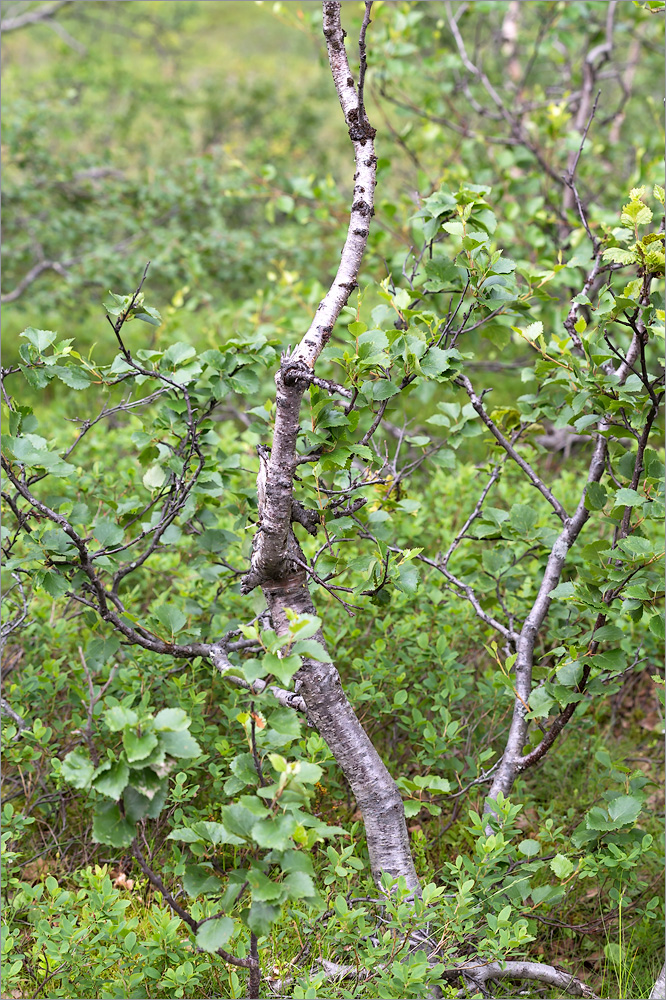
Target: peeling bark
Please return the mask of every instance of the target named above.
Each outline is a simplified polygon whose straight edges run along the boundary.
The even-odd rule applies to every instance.
[[[313,382],[314,365],[330,337],[336,321],[357,282],[373,212],[377,160],[373,140],[376,132],[366,117],[361,86],[365,70],[365,38],[371,7],[371,0],[366,7],[359,43],[361,67],[358,90],[349,67],[340,17],[341,2],[323,2],[323,28],[332,75],[354,150],[355,160],[354,187],[348,232],[335,278],[318,307],[309,329],[293,351],[284,353],[276,377],[276,420],[271,448],[259,447],[260,471],[257,479],[259,524],[253,545],[250,570],[240,585],[245,594],[260,585],[266,599],[275,631],[280,635],[288,631],[287,608],[299,613],[315,614],[303,566],[305,559],[291,526],[296,520],[314,534],[318,518],[314,512],[305,511],[293,498],[294,476],[298,465],[297,446],[300,408],[305,389]],[[416,889],[419,884],[411,856],[402,800],[397,786],[357,718],[343,690],[336,666],[305,658],[295,678],[296,694],[303,700],[309,720],[326,741],[350,785],[364,819],[373,876],[378,881],[384,872],[395,878],[403,875],[409,888]],[[313,637],[327,648],[321,630]]]

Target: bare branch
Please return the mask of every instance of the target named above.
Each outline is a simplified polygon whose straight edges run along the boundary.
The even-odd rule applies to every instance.
[[[11,291],[0,295],[0,303],[7,304],[17,300],[30,285],[43,273],[48,270],[52,270],[65,278],[67,270],[71,263],[70,261],[64,262],[47,260],[39,262],[30,269],[19,282],[17,286]]]
[[[0,21],[0,33],[13,31],[53,18],[62,8],[71,4],[74,0],[53,0],[53,2],[43,4],[34,10],[29,11],[24,14]]]
[[[464,375],[460,375],[456,380],[457,384],[461,385],[466,391],[475,410],[489,430],[511,459],[518,465],[553,508],[562,522],[566,523],[569,519],[566,511],[525,459],[520,455],[502,433],[486,411],[480,398],[476,393],[469,379]]]

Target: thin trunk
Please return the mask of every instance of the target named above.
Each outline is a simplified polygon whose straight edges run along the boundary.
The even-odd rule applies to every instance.
[[[488,799],[495,800],[500,791],[505,797],[510,794],[515,778],[523,769],[523,752],[527,741],[528,727],[527,713],[532,684],[534,649],[538,634],[547,616],[551,601],[550,593],[558,584],[569,551],[577,539],[589,516],[589,512],[585,506],[584,491],[574,515],[565,522],[563,529],[552,547],[537,596],[521,630],[516,646],[517,655],[515,663],[515,698],[511,725],[501,762],[488,793]],[[606,433],[610,425],[603,419],[598,426],[594,450],[589,466],[587,483],[599,482],[604,472],[607,449]],[[618,385],[624,384],[639,353],[640,347],[640,334],[634,334],[626,359],[617,370]],[[486,806],[486,812],[493,812],[492,807]]]
[[[395,782],[356,716],[344,692],[338,672],[333,664],[304,659],[303,666],[296,676],[296,690],[306,703],[308,718],[326,741],[350,786],[363,816],[373,876],[377,881],[383,872],[395,878],[403,875],[409,888],[414,889],[419,885],[411,855],[402,799]],[[300,613],[315,614],[315,609],[308,589],[305,572],[281,584],[263,587],[275,630],[282,635],[288,627],[285,611],[288,607]],[[320,631],[313,637],[325,647],[324,635]]]
[[[357,281],[373,211],[377,159],[374,150],[374,131],[365,113],[363,90],[366,64],[365,36],[370,20],[371,1],[367,0],[359,41],[360,67],[358,89],[349,68],[340,18],[340,2],[324,2],[323,6],[323,28],[332,75],[354,148],[355,160],[354,186],[349,227],[338,270],[330,288],[319,305],[310,328],[292,353],[286,352],[276,375],[276,419],[271,449],[259,448],[260,468],[257,482],[259,526],[254,540],[251,567],[241,586],[245,594],[260,585],[266,599],[275,631],[283,635],[288,629],[286,609],[311,614],[315,613],[303,565],[305,559],[291,526],[294,518],[294,478],[299,459],[297,445],[301,402],[319,356],[330,337],[335,323]],[[410,889],[417,889],[419,883],[411,856],[402,800],[394,781],[357,718],[344,693],[338,672],[333,665],[305,658],[296,678],[297,693],[304,700],[309,721],[321,732],[351,788],[364,818],[373,876],[378,881],[384,872],[395,878],[403,876]],[[321,631],[314,637],[326,648]]]

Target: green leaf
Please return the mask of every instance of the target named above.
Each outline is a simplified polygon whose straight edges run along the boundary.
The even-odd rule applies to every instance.
[[[543,324],[541,321],[537,321],[528,325],[527,327],[519,331],[525,339],[531,342],[535,341],[539,336],[543,334]]]
[[[360,359],[367,360],[372,357],[379,355],[388,348],[389,344],[386,333],[380,330],[369,330],[360,334],[358,338],[358,355]],[[350,331],[352,326],[354,324],[350,324]]]
[[[165,777],[160,784],[160,788],[149,798],[133,787],[129,786],[124,790],[123,799],[127,819],[131,822],[135,823],[145,818],[154,819],[158,818],[166,803],[168,792],[168,781]]]
[[[608,812],[611,820],[618,826],[622,826],[628,824],[633,824],[637,819],[642,807],[642,802],[638,797],[627,795],[623,795],[612,800],[608,805]]]
[[[219,948],[223,948],[229,940],[234,930],[234,920],[228,917],[221,917],[213,919],[209,919],[199,927],[196,936],[196,945],[204,951],[211,953],[216,953]]]
[[[549,595],[551,599],[557,598],[562,599],[574,596],[575,592],[575,587],[573,582],[568,581],[559,584],[551,591]]]
[[[194,758],[201,755],[202,751],[200,746],[187,730],[175,732],[163,732],[160,736],[160,745],[170,756],[178,758]]]
[[[314,636],[321,626],[323,620],[315,615],[302,614],[289,619],[289,632],[294,638],[303,639],[307,639]]]
[[[259,846],[277,850],[286,850],[292,846],[290,837],[298,825],[294,816],[284,814],[274,818],[270,817],[255,823],[251,832],[252,837]]]
[[[536,841],[532,839],[528,839],[521,841],[518,845],[518,851],[528,857],[535,857],[539,852],[540,848],[540,844]]]
[[[302,783],[309,784],[314,784],[320,781],[323,773],[322,769],[319,765],[306,761],[298,761],[297,780]]]
[[[555,702],[552,696],[546,690],[543,686],[534,689],[530,695],[529,700],[529,707],[533,714],[536,718],[547,717]]]
[[[425,286],[429,292],[439,292],[446,288],[458,288],[461,284],[461,273],[458,267],[451,261],[441,258],[436,258],[431,260],[427,260],[425,264],[425,271],[427,276],[427,280]]]
[[[222,844],[239,844],[244,843],[242,839],[234,834],[229,832],[223,824],[211,821],[200,821],[191,825],[193,831],[203,840],[216,846]]]
[[[28,327],[18,336],[25,338],[41,353],[56,340],[57,334],[56,332]]]
[[[398,577],[393,579],[393,581],[396,587],[404,593],[412,594],[416,593],[418,586],[418,571],[411,560],[397,566]]]
[[[387,399],[399,393],[399,387],[394,384],[388,379],[379,379],[379,380],[364,383],[362,389],[369,385],[372,390],[372,399],[380,401]]]
[[[634,561],[638,561],[652,556],[654,552],[654,546],[649,540],[638,536],[631,536],[620,541],[618,547],[624,552]]]
[[[251,836],[252,829],[257,820],[255,815],[245,806],[238,804],[233,804],[222,807],[222,820],[225,828],[232,834],[245,839]]]
[[[585,507],[589,510],[601,510],[605,505],[607,497],[606,487],[596,482],[589,482],[586,487],[585,498]]]
[[[64,595],[69,589],[70,585],[67,579],[54,571],[50,570],[44,573],[41,583],[41,587],[52,597],[56,599]]]
[[[135,834],[135,827],[121,816],[118,805],[113,803],[98,804],[93,817],[93,842],[100,843],[119,848],[128,847],[131,843]]]
[[[249,929],[259,937],[265,937],[269,936],[272,924],[277,920],[281,912],[281,906],[257,901],[253,903],[245,920]]]
[[[316,897],[317,893],[312,879],[309,874],[302,871],[293,871],[287,876],[282,884],[287,891],[289,898],[294,899],[306,899]]]
[[[664,615],[657,613],[650,618],[648,625],[649,631],[659,639],[666,639]]]
[[[534,527],[539,516],[532,506],[521,504],[515,504],[511,507],[510,516],[510,524],[513,529],[522,534],[529,534]]]
[[[291,655],[281,658],[272,653],[266,653],[263,658],[263,665],[268,672],[274,675],[283,686],[287,686],[290,682],[293,676],[301,666],[301,658],[297,655]]]
[[[92,379],[88,372],[84,369],[71,366],[66,367],[62,366],[54,366],[51,370],[64,384],[76,390],[82,390],[88,387],[91,383]]]
[[[641,505],[646,502],[646,498],[633,489],[629,488],[621,488],[616,493],[613,500],[615,506],[627,506],[632,507]]]
[[[219,879],[212,874],[212,866],[208,866],[194,864],[186,866],[183,878],[183,886],[186,892],[191,898],[209,892],[221,892],[222,886]]]
[[[118,732],[125,728],[125,726],[133,726],[137,724],[138,720],[138,715],[134,710],[120,706],[115,706],[103,712],[103,719],[108,729],[112,732]]]
[[[311,659],[321,662],[332,662],[332,659],[321,643],[313,639],[296,641],[291,648],[293,654],[309,657]]]
[[[154,719],[154,729],[159,732],[163,731],[178,732],[189,728],[191,721],[185,711],[180,708],[168,708],[160,710]]]
[[[169,347],[165,352],[162,358],[162,362],[171,367],[174,368],[196,355],[196,350],[192,345],[182,342],[176,342]]]
[[[171,840],[175,840],[187,843],[200,843],[204,838],[192,828],[179,827],[173,830],[168,834],[167,839]]]
[[[160,326],[162,321],[161,315],[156,308],[142,306],[143,311],[135,314],[135,318],[154,326]]]
[[[93,536],[102,547],[115,546],[122,542],[124,535],[124,530],[109,518],[99,518],[93,526],[92,530]]]
[[[95,768],[91,761],[87,752],[83,750],[73,750],[68,753],[62,761],[61,772],[67,783],[78,789],[85,789],[89,787]]]
[[[574,870],[574,865],[570,860],[561,854],[557,854],[555,858],[550,863],[550,868],[560,880],[566,879]]]
[[[253,904],[255,900],[262,902],[279,899],[283,893],[282,886],[274,882],[257,868],[250,868],[247,874],[247,879],[251,888]]]
[[[100,793],[116,801],[119,799],[127,784],[129,776],[129,768],[122,760],[115,763],[106,762],[97,769],[96,774],[92,781],[92,786]]]
[[[162,487],[168,475],[167,471],[160,464],[153,464],[148,469],[142,478],[143,485],[149,490],[153,490]]]
[[[138,735],[136,731],[128,728],[124,731],[123,738],[123,742],[128,762],[140,761],[148,757],[152,751],[157,746],[158,740],[157,735],[151,731]]]
[[[436,377],[446,370],[452,367],[451,360],[461,357],[456,350],[445,350],[435,347],[431,347],[421,360],[420,363],[421,371],[427,376],[432,377]]]
[[[19,365],[20,369],[26,380],[31,387],[37,389],[45,388],[48,384],[52,375],[50,369],[40,368],[35,368]]]
[[[179,609],[171,605],[163,604],[153,610],[153,615],[163,626],[169,630],[172,636],[180,632],[184,627],[187,621],[187,616]]]

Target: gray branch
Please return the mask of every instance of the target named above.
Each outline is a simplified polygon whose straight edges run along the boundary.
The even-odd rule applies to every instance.
[[[527,711],[531,692],[534,649],[538,634],[547,616],[551,601],[550,593],[559,583],[568,553],[578,537],[590,514],[585,505],[587,485],[600,482],[605,469],[608,444],[605,436],[611,425],[609,418],[603,418],[597,426],[595,443],[588,469],[587,481],[574,514],[564,525],[550,552],[537,596],[525,620],[517,642],[515,668],[515,696],[512,720],[501,763],[488,794],[495,801],[500,790],[507,797],[510,793],[516,776],[523,768],[522,759],[528,731]],[[624,384],[640,351],[641,332],[634,334],[626,359],[615,372],[610,361],[604,367],[607,374],[615,373],[618,387]],[[487,806],[485,812],[493,812]]]
[[[460,375],[455,381],[464,388],[468,395],[475,411],[507,454],[522,470],[534,485],[554,509],[561,521],[568,522],[568,515],[564,508],[529,464],[516,450],[502,433],[486,411],[480,398],[476,393],[469,379],[464,375]]]
[[[2,20],[0,24],[0,32],[4,33],[20,29],[52,18],[64,7],[72,3],[74,0],[54,0],[54,2],[44,3],[39,7],[24,14]]]

